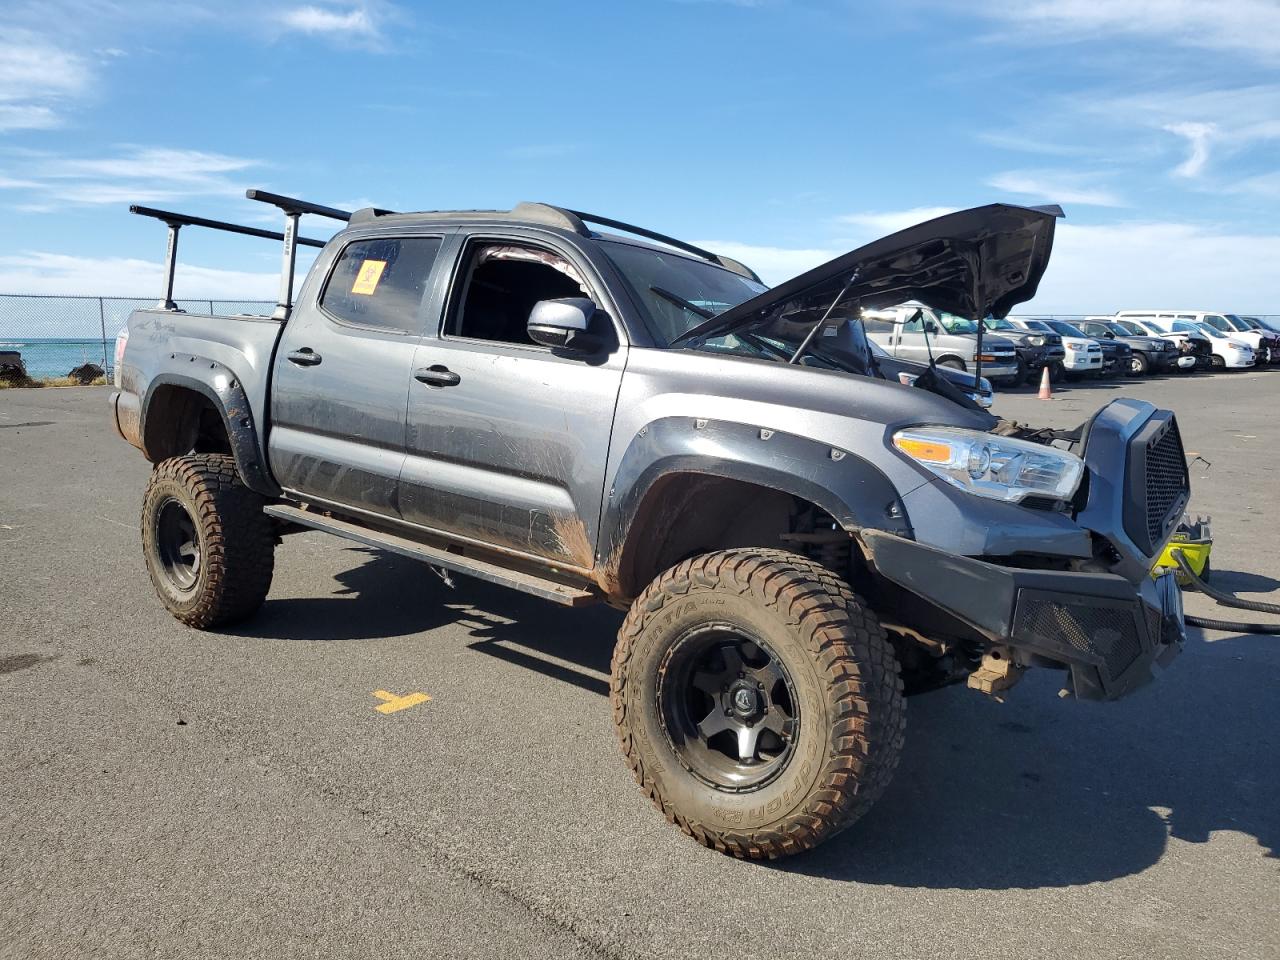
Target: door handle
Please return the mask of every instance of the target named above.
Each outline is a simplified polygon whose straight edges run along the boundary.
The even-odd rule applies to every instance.
[[[287,354],[287,359],[294,364],[301,366],[314,366],[320,364],[322,360],[321,356],[308,347],[304,347]]]
[[[442,365],[434,365],[429,367],[419,368],[413,373],[415,379],[430,386],[443,387],[457,385],[461,379],[459,374]]]

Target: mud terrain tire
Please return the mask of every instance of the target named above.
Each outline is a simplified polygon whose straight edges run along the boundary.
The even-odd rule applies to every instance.
[[[275,535],[268,517],[263,513],[264,499],[243,485],[238,476],[233,457],[223,454],[196,454],[164,460],[154,468],[144,498],[140,524],[145,558],[156,593],[175,619],[201,629],[232,623],[256,612],[267,595],[273,576]]]
[[[899,664],[879,620],[839,577],[812,560],[780,550],[736,549],[693,557],[661,574],[634,601],[620,631],[612,663],[611,700],[616,731],[635,780],[669,821],[706,846],[742,858],[771,859],[811,849],[850,825],[871,807],[889,782],[898,762],[904,736],[905,710]],[[679,651],[702,631],[715,627],[735,631],[759,641],[742,649],[774,655],[799,708],[785,762],[773,778],[747,788],[718,786],[690,758],[690,738],[682,738],[665,684],[678,672]],[[707,756],[705,741],[692,746]]]

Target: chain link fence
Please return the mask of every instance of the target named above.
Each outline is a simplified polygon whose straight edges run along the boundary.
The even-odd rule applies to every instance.
[[[113,374],[115,336],[135,309],[156,306],[156,297],[116,297],[0,294],[0,353],[14,351],[20,354],[28,376],[34,379],[65,377],[72,369],[88,362],[102,367],[109,379]],[[275,301],[251,300],[183,299],[175,302],[188,313],[210,315],[271,314]]]
[[[102,367],[109,379],[113,374],[114,338],[134,309],[156,306],[155,297],[134,298],[85,296],[0,294],[0,352],[17,351],[21,355],[29,377],[36,379],[67,376],[72,369],[89,362]],[[190,313],[212,315],[254,314],[269,315],[276,305],[271,300],[183,299],[177,301],[178,307]],[[1086,314],[1053,314],[1035,313],[1026,315],[1074,322],[1085,318]],[[1261,315],[1271,321],[1280,320],[1280,315]]]

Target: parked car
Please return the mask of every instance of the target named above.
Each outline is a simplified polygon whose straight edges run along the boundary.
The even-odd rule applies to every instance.
[[[1034,383],[1040,381],[1042,369],[1049,367],[1051,381],[1056,382],[1062,377],[1065,352],[1060,335],[1052,332],[1025,330],[1014,325],[1007,320],[988,317],[983,321],[986,328],[997,335],[1014,343],[1019,363],[1019,381]]]
[[[861,316],[868,336],[892,356],[922,362],[935,361],[937,365],[969,372],[977,367],[977,327],[974,322],[919,303],[908,303],[880,309],[864,309]],[[1013,383],[1019,375],[1017,352],[1013,343],[1000,337],[984,335],[980,371],[994,383]]]
[[[1009,322],[1021,329],[1060,336],[1064,349],[1063,366],[1064,374],[1069,377],[1101,374],[1103,367],[1103,348],[1097,341],[1077,333],[1064,335],[1052,326],[1048,319],[1042,319],[1019,317],[1008,317]]]
[[[1230,369],[1241,369],[1255,366],[1258,356],[1249,344],[1234,334],[1227,334],[1207,322],[1194,324],[1209,337],[1216,367]]]
[[[1110,317],[1086,317],[1078,326],[1082,333],[1100,341],[1114,340],[1127,344],[1131,350],[1131,373],[1142,375],[1151,372],[1164,372],[1174,365],[1178,355],[1178,347],[1169,338],[1135,334]]]
[[[745,858],[773,858],[810,849],[857,820],[885,790],[900,756],[905,728],[904,694],[957,682],[999,696],[1031,666],[1057,666],[1077,697],[1114,700],[1141,686],[1180,651],[1186,636],[1177,579],[1150,573],[1190,499],[1188,471],[1175,415],[1138,400],[1113,400],[1074,431],[1032,429],[992,417],[931,366],[907,385],[881,368],[852,305],[875,309],[912,296],[955,315],[994,316],[1033,296],[1053,248],[1054,212],[992,203],[895,232],[768,290],[744,264],[650,230],[541,203],[506,211],[349,213],[252,190],[286,212],[284,272],[273,317],[189,315],[171,300],[178,227],[246,228],[140,207],[170,227],[165,306],[133,312],[123,334],[112,427],[154,464],[140,513],[143,557],[160,602],[181,622],[205,630],[252,616],[269,593],[279,537],[314,529],[573,607],[602,601],[628,611],[613,648],[610,699],[619,744],[640,787],[668,819],[704,845]],[[306,212],[348,221],[326,244],[295,236],[297,218]],[[292,302],[294,242],[323,246]]]
[[[1226,321],[1229,329],[1225,330],[1217,323],[1212,324],[1217,328],[1249,343],[1254,347],[1257,364],[1280,363],[1280,333],[1270,330],[1258,322],[1233,314],[1221,314],[1222,319]]]
[[[1174,367],[1184,372],[1204,371],[1213,368],[1213,355],[1210,339],[1188,322],[1183,322],[1178,329],[1165,329],[1155,324],[1154,317],[1116,316],[1114,323],[1136,335],[1147,335],[1169,339],[1178,347],[1179,355]]]
[[[1206,325],[1245,344],[1253,351],[1258,362],[1270,362],[1272,338],[1269,334],[1252,329],[1233,315],[1228,319],[1229,315],[1211,312],[1186,310],[1134,311],[1127,310],[1118,312],[1116,317],[1149,317],[1155,319],[1158,326],[1167,326],[1167,321],[1177,320],[1190,322],[1202,327]]]
[[[1097,340],[1087,336],[1060,320],[1032,317],[1010,316],[1009,322],[1025,330],[1040,330],[1047,333],[1055,333],[1061,337],[1066,356],[1062,359],[1062,367],[1068,376],[1101,376],[1104,370],[1113,371],[1117,362],[1115,349],[1108,350]]]
[[[1132,350],[1126,343],[1109,338],[1096,340],[1101,349],[1103,360],[1101,376],[1120,376],[1129,372],[1132,365]],[[1084,337],[1083,332],[1075,325],[1063,320],[1051,319],[1046,321],[1049,327],[1065,337]]]
[[[1280,334],[1280,320],[1273,316],[1249,316],[1241,318],[1255,326],[1255,329],[1262,329],[1269,332]]]

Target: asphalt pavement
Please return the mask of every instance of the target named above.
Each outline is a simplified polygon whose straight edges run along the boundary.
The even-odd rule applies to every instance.
[[[108,429],[105,389],[0,390],[0,957],[624,957],[628,958],[953,957],[1280,957],[1280,638],[1197,633],[1161,679],[1118,704],[1060,701],[1055,676],[1033,672],[1001,704],[959,687],[910,700],[906,752],[896,780],[870,815],[816,852],[774,864],[740,862],[701,848],[662,820],[630,779],[613,737],[606,694],[610,647],[621,616],[608,609],[567,610],[459,576],[453,590],[421,565],[312,532],[284,538],[271,595],[257,618],[225,632],[198,633],[172,620],[155,598],[142,561],[136,522],[149,464]],[[1247,595],[1280,601],[1279,370],[1071,386],[1046,403],[1027,391],[999,395],[996,412],[1028,423],[1073,426],[1114,395],[1142,397],[1176,410],[1194,463],[1192,511],[1213,514],[1215,581]],[[431,698],[387,713],[376,709],[414,692]],[[1194,596],[1191,611],[1232,615]]]

